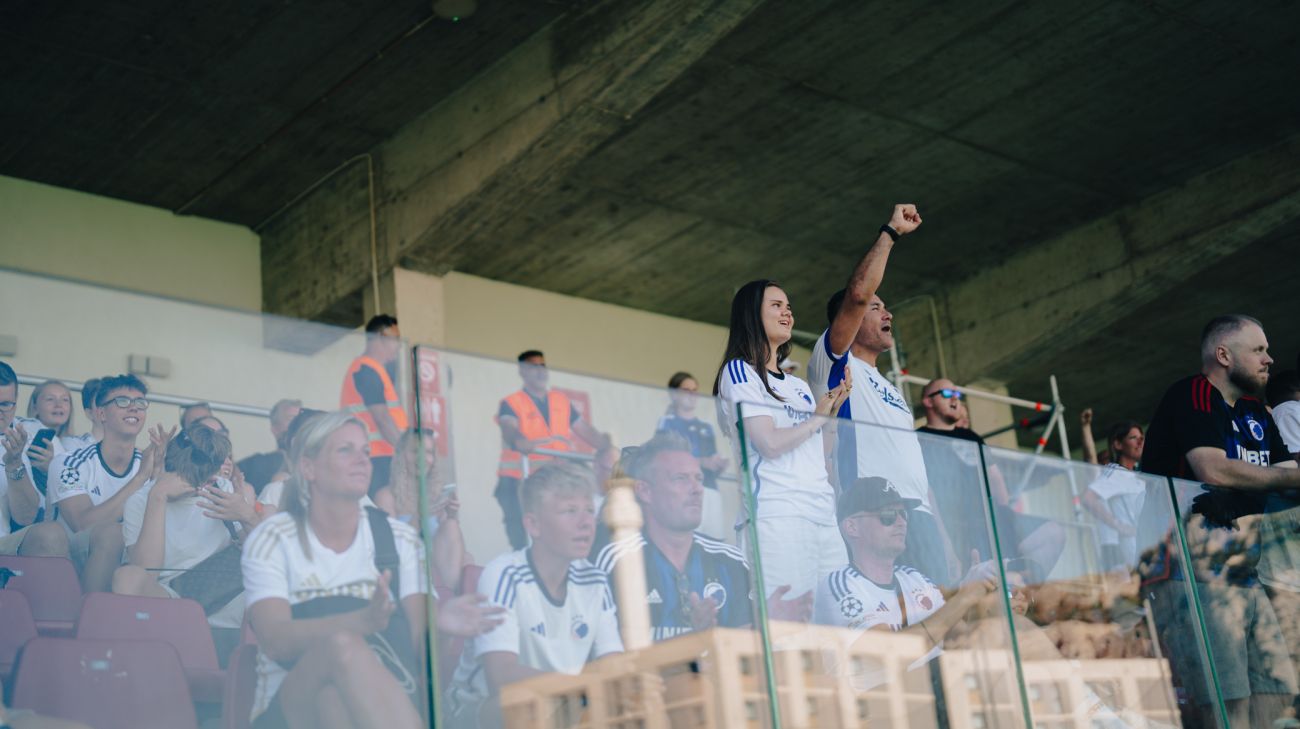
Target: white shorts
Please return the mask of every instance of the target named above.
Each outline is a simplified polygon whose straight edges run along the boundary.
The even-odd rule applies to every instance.
[[[812,591],[815,600],[818,585],[831,572],[848,564],[847,548],[836,525],[821,525],[799,517],[762,517],[757,520],[757,528],[764,588],[769,597],[778,587],[786,585],[792,587],[784,599],[796,598]],[[746,531],[743,538],[749,539]]]

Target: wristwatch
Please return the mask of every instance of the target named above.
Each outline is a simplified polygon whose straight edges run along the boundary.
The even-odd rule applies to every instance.
[[[21,464],[17,468],[10,470],[6,468],[6,476],[10,482],[15,482],[23,480],[27,474],[27,468]],[[5,729],[6,725],[0,724],[0,729]]]

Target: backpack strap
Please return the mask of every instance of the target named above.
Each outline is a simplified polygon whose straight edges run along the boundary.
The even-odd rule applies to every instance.
[[[391,526],[388,521],[388,516],[386,512],[374,507],[365,507],[368,516],[375,548],[375,565],[381,575],[385,569],[391,572],[390,586],[396,599],[400,601],[401,592],[400,577],[400,562]]]

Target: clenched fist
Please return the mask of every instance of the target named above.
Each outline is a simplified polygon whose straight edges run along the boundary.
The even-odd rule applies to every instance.
[[[922,221],[916,206],[912,204],[896,204],[888,225],[901,235],[907,234],[915,230],[921,225]]]

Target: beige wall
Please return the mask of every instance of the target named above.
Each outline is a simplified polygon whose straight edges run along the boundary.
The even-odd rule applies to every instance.
[[[8,267],[227,307],[258,311],[261,305],[260,251],[258,237],[245,227],[193,217],[177,216],[168,211],[13,178],[0,176],[0,265]]]

